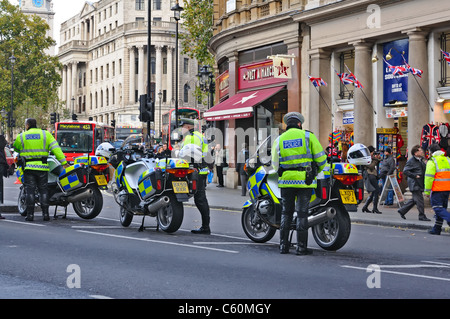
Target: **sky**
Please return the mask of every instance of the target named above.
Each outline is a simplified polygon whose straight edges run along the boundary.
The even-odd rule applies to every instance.
[[[54,31],[54,37],[57,42],[57,48],[59,45],[59,39],[60,25],[65,21],[71,18],[80,12],[85,4],[86,0],[53,0],[53,11],[55,12]],[[9,0],[9,2],[13,4],[18,5],[19,0]],[[92,2],[96,2],[99,0],[89,0]]]

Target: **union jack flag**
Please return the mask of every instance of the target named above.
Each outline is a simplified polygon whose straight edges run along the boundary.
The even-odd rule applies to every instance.
[[[441,49],[442,54],[444,55],[444,59],[446,60],[449,65],[450,65],[450,53],[446,52]]]
[[[392,72],[392,73],[394,76],[399,75],[403,75],[409,73],[409,70],[406,68],[402,66],[393,66],[389,64],[385,59],[384,61],[388,66],[388,67]]]
[[[413,74],[414,75],[416,75],[421,78],[423,73],[423,71],[422,70],[411,67],[406,61],[406,60],[403,55],[402,55],[404,62],[406,66],[407,71]]]
[[[327,86],[327,84],[322,78],[312,77],[309,75],[308,76],[311,82],[315,87],[326,86]]]
[[[338,73],[336,70],[336,73],[342,83],[345,85],[354,83],[353,79],[352,79],[348,73]]]
[[[346,64],[345,65],[345,66],[350,74],[349,73],[349,78],[352,80],[353,84],[356,88],[364,88],[364,87],[361,83],[356,77],[350,70]]]

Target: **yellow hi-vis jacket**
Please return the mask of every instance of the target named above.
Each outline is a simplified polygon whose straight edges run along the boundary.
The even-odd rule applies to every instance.
[[[183,141],[181,145],[180,149],[184,147],[183,146],[191,144],[197,145],[201,147],[202,151],[202,156],[204,160],[207,155],[208,151],[208,143],[206,139],[203,135],[203,134],[197,131],[194,131],[193,133],[186,136]],[[202,165],[199,169],[199,174],[202,175],[206,175],[210,172],[206,166],[207,165]]]
[[[13,145],[15,151],[19,153],[20,156],[25,158],[26,162],[25,170],[49,171],[48,163],[42,163],[42,158],[47,158],[50,151],[54,154],[59,162],[63,165],[67,164],[66,159],[60,147],[55,139],[48,131],[36,128],[32,128],[18,135]]]
[[[305,168],[311,165],[314,160],[318,165],[318,173],[322,171],[326,164],[327,157],[321,145],[315,135],[308,131],[295,128],[290,128],[284,133],[273,143],[272,150],[272,164],[275,170],[281,168],[285,170],[280,178],[279,176],[278,185],[281,188],[316,188],[316,179],[309,185],[305,184],[306,173]]]
[[[424,194],[430,195],[430,191],[450,191],[450,157],[445,156],[444,152],[440,151],[436,151],[428,161],[426,166],[425,177],[425,185]]]

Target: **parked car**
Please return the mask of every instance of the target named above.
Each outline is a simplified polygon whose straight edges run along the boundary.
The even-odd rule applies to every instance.
[[[6,160],[9,166],[13,165],[15,163],[15,159],[12,153],[9,148],[5,147],[5,152]]]

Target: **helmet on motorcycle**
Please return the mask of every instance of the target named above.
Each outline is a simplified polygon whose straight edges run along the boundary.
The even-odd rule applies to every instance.
[[[350,148],[347,153],[348,162],[355,165],[368,165],[371,163],[372,159],[371,160],[371,155],[368,148],[365,145],[358,143],[356,144],[355,144],[351,147]]]
[[[97,156],[102,156],[108,159],[110,158],[112,154],[111,149],[114,149],[114,146],[108,142],[104,142],[97,147],[95,154]]]
[[[189,162],[201,163],[202,161],[203,155],[202,148],[198,145],[192,144],[188,144],[184,146],[180,150],[179,154],[179,158],[183,159]]]

